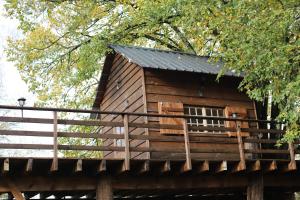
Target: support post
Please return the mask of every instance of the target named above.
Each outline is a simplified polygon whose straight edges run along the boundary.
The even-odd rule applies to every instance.
[[[125,148],[124,169],[125,171],[129,171],[130,169],[130,150],[129,133],[129,119],[127,114],[126,113],[123,117],[124,128],[124,132]]]
[[[288,144],[289,148],[290,158],[290,162],[288,168],[291,170],[296,170],[297,168],[295,158],[295,151],[293,142],[289,142]]]
[[[248,182],[247,193],[247,200],[263,200],[264,198],[264,188],[263,177],[261,173],[256,174],[250,175]]]
[[[237,137],[239,150],[240,160],[240,166],[241,170],[245,170],[246,168],[245,156],[244,149],[244,145],[243,140],[241,134],[241,123],[240,121],[236,121]]]
[[[15,183],[8,178],[3,179],[6,181],[11,193],[15,199],[16,200],[25,200],[25,199],[21,192],[18,188],[15,184],[13,184]]]
[[[191,154],[190,151],[190,143],[188,129],[187,121],[185,118],[184,121],[183,125],[184,131],[184,136],[185,148],[186,158],[186,162],[184,167],[184,171],[188,171],[192,170]]]
[[[102,177],[101,175],[97,184],[96,191],[96,200],[113,200],[113,191],[112,186],[111,177],[107,175],[103,175]]]
[[[58,147],[57,130],[58,130],[57,125],[58,124],[57,121],[58,121],[57,118],[57,113],[55,110],[53,113],[53,159],[51,169],[51,171],[57,171],[58,169]]]

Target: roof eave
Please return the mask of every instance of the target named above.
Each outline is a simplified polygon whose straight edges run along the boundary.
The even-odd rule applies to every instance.
[[[111,51],[107,53],[104,63],[98,86],[96,92],[96,96],[93,105],[92,109],[94,110],[98,110],[100,109],[100,105],[104,95],[105,89],[108,79],[112,64],[116,54],[115,51]]]

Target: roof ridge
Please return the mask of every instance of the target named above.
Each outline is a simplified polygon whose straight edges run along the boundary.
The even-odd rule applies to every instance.
[[[208,58],[211,56],[203,56],[192,53],[178,51],[170,50],[160,49],[148,47],[137,46],[129,45],[112,44],[108,45],[108,47],[109,47],[113,49],[114,49],[114,48],[119,46],[120,47],[131,48],[147,50],[154,51],[170,53],[182,54],[187,55],[198,57]]]

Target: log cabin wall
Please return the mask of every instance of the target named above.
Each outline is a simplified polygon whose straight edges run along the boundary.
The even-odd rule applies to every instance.
[[[256,118],[254,103],[243,93],[237,90],[240,79],[233,77],[222,77],[219,82],[215,81],[217,75],[213,75],[185,72],[152,69],[144,69],[145,79],[147,109],[148,113],[159,113],[158,108],[159,102],[178,102],[183,104],[183,106],[192,106],[215,107],[224,109],[229,106],[245,108],[247,113],[247,117],[254,119]],[[224,155],[217,153],[196,153],[192,154],[192,158],[207,159],[238,159],[239,154],[228,154]],[[225,148],[238,149],[237,144],[200,144],[192,143],[191,147],[202,149],[223,149]],[[151,142],[149,146],[159,148],[163,147],[174,148],[184,148],[184,143]],[[156,152],[151,154],[151,158],[184,158],[184,154],[174,154],[158,153]],[[161,130],[155,129],[149,129],[149,135],[160,135],[162,134]],[[148,119],[150,123],[158,123],[160,118],[153,117]],[[208,133],[215,137],[229,137],[227,136],[217,136],[218,133]],[[256,124],[249,124],[249,127],[256,126]]]
[[[125,58],[119,54],[116,54],[112,64],[102,101],[101,100],[100,109],[103,111],[131,112],[138,112],[140,113],[145,112],[145,109],[143,101],[144,97],[143,80],[143,69],[135,64],[130,62]],[[106,127],[102,130],[102,134],[123,134],[124,129],[121,127],[112,128]],[[124,146],[124,140],[118,140],[108,139],[103,141],[105,146]],[[101,119],[105,121],[122,121],[122,116],[102,115]],[[124,156],[122,152],[105,152],[104,156],[108,158],[121,158]],[[129,134],[145,134],[145,129],[139,128],[129,128]],[[142,147],[148,144],[144,141],[135,140],[130,142],[130,146],[134,147],[138,146]],[[131,158],[145,158],[146,153],[134,152],[136,153],[131,153]],[[135,117],[131,116],[129,119],[130,122],[144,122],[144,117]]]

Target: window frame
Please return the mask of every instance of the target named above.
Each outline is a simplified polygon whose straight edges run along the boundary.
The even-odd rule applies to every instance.
[[[202,117],[200,116],[207,117],[225,117],[225,109],[224,107],[214,106],[192,105],[184,104],[184,114],[186,115],[197,116]],[[201,127],[201,126],[208,127],[226,127],[225,121],[223,120],[219,120],[201,119],[197,119],[187,118],[187,124],[188,126],[192,126]],[[206,131],[201,131],[189,130],[189,132],[194,133],[203,133],[220,134],[225,133],[222,131],[210,131],[204,130]],[[214,111],[216,111],[216,115],[213,115]],[[208,109],[210,110],[210,114],[208,114]],[[195,110],[190,110],[193,109]]]

